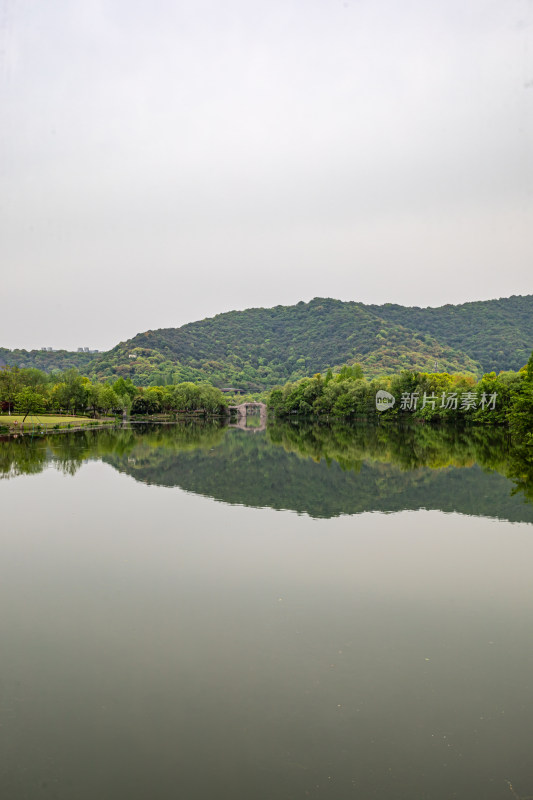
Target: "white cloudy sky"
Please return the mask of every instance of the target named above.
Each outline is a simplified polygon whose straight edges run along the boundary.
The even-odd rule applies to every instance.
[[[174,326],[230,309],[293,303],[319,295],[367,302],[430,305],[533,293],[533,3],[523,0],[137,0],[0,0],[0,244],[1,266],[0,347],[109,347],[147,328]]]

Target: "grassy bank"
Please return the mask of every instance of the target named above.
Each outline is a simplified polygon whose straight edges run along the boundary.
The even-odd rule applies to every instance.
[[[107,418],[97,420],[83,416],[69,415],[28,415],[24,421],[24,415],[16,414],[9,415],[5,414],[0,414],[0,431],[11,433],[20,432],[30,432],[35,429],[39,428],[42,430],[56,430],[78,428],[105,424],[115,422],[114,418]]]

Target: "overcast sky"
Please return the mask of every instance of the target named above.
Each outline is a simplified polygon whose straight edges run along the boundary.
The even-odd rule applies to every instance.
[[[155,0],[0,0],[0,242],[1,266],[0,347],[108,348],[146,329],[179,325],[227,310],[292,303],[318,296],[422,306],[533,293],[533,5],[531,0]]]

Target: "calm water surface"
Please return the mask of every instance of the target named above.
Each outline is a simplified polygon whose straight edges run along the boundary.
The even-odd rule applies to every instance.
[[[294,798],[501,799],[533,795],[533,532],[531,508],[506,476],[506,455],[476,441],[444,442],[410,440],[403,449],[381,433],[343,433],[348,462],[341,466],[331,455],[340,439],[323,434],[281,429],[259,433],[211,428],[137,431],[0,444],[1,561],[0,570],[0,796],[9,800],[44,798],[83,800]],[[471,455],[490,451],[500,469],[489,471]],[[415,452],[418,466],[404,468]]]

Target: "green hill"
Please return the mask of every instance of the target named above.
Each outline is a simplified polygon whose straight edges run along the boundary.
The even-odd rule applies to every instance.
[[[102,380],[119,377],[130,378],[138,385],[157,385],[187,381],[206,380],[218,386],[235,386],[252,390],[261,390],[348,363],[360,363],[367,377],[394,373],[402,369],[434,371],[436,362],[438,371],[471,373],[478,376],[487,371],[516,370],[525,365],[533,347],[533,295],[529,295],[436,308],[410,308],[389,304],[380,306],[322,298],[294,305],[233,311],[179,327],[146,331],[104,353],[93,354],[79,353],[0,350],[0,363],[34,366],[47,371],[75,366],[84,374]]]
[[[447,305],[436,308],[405,307],[392,304],[365,306],[369,310],[392,325],[400,325],[410,330],[430,335],[443,344],[462,351],[481,364],[483,371],[519,370],[526,363],[533,348],[533,295],[528,295],[484,301],[472,302],[459,305]]]
[[[64,370],[74,368],[84,375],[90,374],[92,362],[98,357],[99,353],[61,350],[52,351],[42,350],[33,350],[29,351],[22,349],[11,350],[0,347],[0,368],[4,366],[17,366],[21,368],[35,368],[50,373],[56,370]]]

